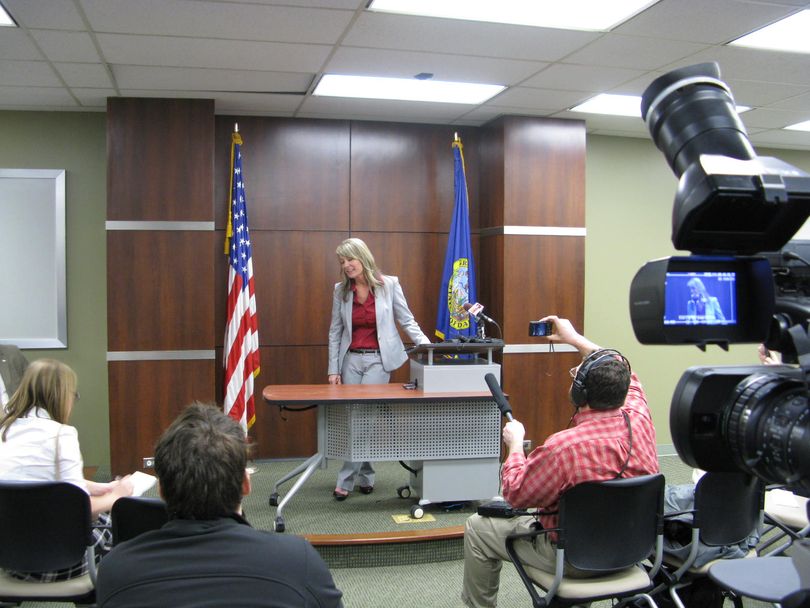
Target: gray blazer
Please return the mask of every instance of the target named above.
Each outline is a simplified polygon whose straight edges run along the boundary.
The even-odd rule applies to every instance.
[[[389,373],[400,367],[408,358],[397,328],[397,322],[414,343],[419,344],[431,342],[422,331],[408,307],[405,297],[397,277],[382,275],[383,285],[374,289],[377,330],[383,369]],[[352,337],[352,297],[350,293],[345,299],[342,293],[342,283],[337,283],[334,289],[332,315],[329,333],[329,354],[328,375],[341,374],[343,360],[349,348]]]
[[[16,390],[28,365],[28,361],[17,346],[10,345],[0,345],[0,373],[7,392],[10,397]]]

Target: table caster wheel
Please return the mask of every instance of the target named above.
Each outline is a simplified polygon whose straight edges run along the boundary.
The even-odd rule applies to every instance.
[[[410,510],[410,514],[413,519],[421,519],[424,515],[424,509],[421,505],[417,504],[412,506]]]
[[[275,492],[270,495],[269,500],[269,506],[274,507],[278,506],[279,502],[279,497],[278,493]]]
[[[397,493],[400,498],[409,498],[411,494],[411,490],[409,485],[405,485],[398,488],[397,489]]]
[[[280,533],[285,531],[285,527],[284,518],[279,516],[275,518],[275,523],[274,528],[275,532],[279,532]]]

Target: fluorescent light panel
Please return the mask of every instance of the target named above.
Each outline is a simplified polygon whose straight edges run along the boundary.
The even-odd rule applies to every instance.
[[[657,2],[659,0],[561,0],[557,2],[542,2],[535,0],[373,0],[368,9],[373,11],[446,18],[575,30],[607,31]]]
[[[2,3],[0,3],[0,27],[17,27],[17,25],[14,21],[10,15],[6,10]]]
[[[570,108],[570,111],[577,112],[611,115],[641,118],[641,96],[609,94],[599,94],[576,106]],[[738,114],[742,113],[751,109],[750,107],[738,105],[735,108]]]
[[[810,132],[810,120],[798,123],[784,127],[785,130],[806,131]]]
[[[748,34],[729,43],[730,45],[769,50],[802,53],[810,53],[810,16],[810,10],[803,10],[779,21]]]
[[[323,96],[433,102],[468,104],[481,104],[506,88],[502,85],[482,84],[442,81],[392,78],[327,74],[323,76],[314,91],[312,95]]]

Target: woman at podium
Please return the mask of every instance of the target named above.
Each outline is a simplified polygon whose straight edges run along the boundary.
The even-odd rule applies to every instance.
[[[408,358],[397,328],[397,323],[415,344],[421,344],[430,342],[419,326],[410,310],[397,277],[382,274],[377,267],[373,255],[363,240],[351,237],[341,243],[336,250],[342,280],[335,284],[329,339],[328,379],[330,384],[384,384],[389,382],[390,373],[406,362]],[[370,494],[373,490],[375,472],[370,462],[350,462],[346,461],[339,472],[333,496],[338,501],[344,500],[358,482],[361,493]]]

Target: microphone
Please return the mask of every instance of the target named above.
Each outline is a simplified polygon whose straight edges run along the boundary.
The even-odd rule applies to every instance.
[[[463,305],[464,310],[474,318],[476,322],[480,322],[482,319],[490,323],[497,324],[493,319],[484,314],[484,306],[479,303],[470,304],[469,302]]]
[[[488,372],[484,377],[484,378],[497,405],[503,416],[507,418],[508,421],[513,421],[512,410],[511,406],[505,396],[494,374]]]

